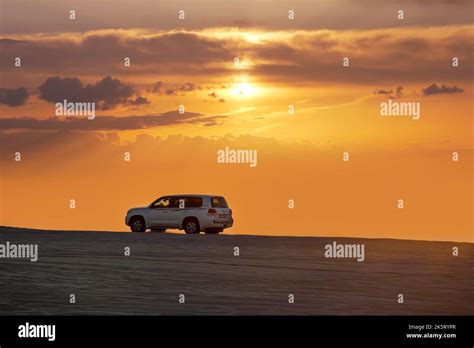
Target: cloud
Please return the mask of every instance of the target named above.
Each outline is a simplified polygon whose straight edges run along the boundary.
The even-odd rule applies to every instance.
[[[391,99],[400,98],[403,96],[403,88],[402,86],[398,86],[395,91],[391,90],[378,89],[374,90],[373,94],[386,95]]]
[[[398,97],[402,97],[403,95],[403,88],[402,86],[398,86],[396,89],[396,94]]]
[[[185,26],[192,29],[211,28],[218,26],[240,27],[248,30],[253,27],[269,29],[294,29],[296,21],[286,20],[288,9],[295,10],[298,27],[306,29],[353,29],[391,27],[399,25],[396,16],[397,10],[404,7],[406,0],[387,0],[383,1],[365,0],[354,1],[344,0],[319,1],[309,0],[273,0],[274,8],[269,12],[269,1],[242,0],[229,2],[223,1],[186,1],[186,20]],[[73,28],[77,31],[88,31],[106,28],[146,28],[156,31],[174,29],[177,25],[177,13],[176,0],[159,0],[159,12],[155,1],[143,0],[121,1],[119,6],[110,6],[111,1],[88,2],[74,1],[75,9],[82,15]],[[67,3],[55,0],[44,0],[40,1],[2,1],[2,12],[9,14],[2,17],[2,33],[42,33],[71,31],[71,24],[63,19],[70,9]],[[407,25],[420,25],[432,27],[439,25],[450,25],[472,22],[472,0],[411,0],[409,4],[409,14],[403,22]],[[368,7],[372,13],[381,15],[367,16]],[[107,21],[102,15],[107,8]],[[220,14],[217,16],[209,16],[210,12]],[[37,16],[38,12],[46,15]]]
[[[194,91],[200,87],[191,82],[187,82],[183,84],[170,84],[165,87],[165,85],[162,81],[158,81],[149,88],[148,87],[148,91],[162,95],[166,95],[171,96],[185,93]]]
[[[0,104],[4,104],[11,107],[16,107],[24,105],[29,96],[27,90],[23,87],[16,89],[10,89],[0,88]]]
[[[124,116],[125,117],[107,116],[98,116],[93,120],[75,117],[66,117],[62,118],[56,117],[46,119],[28,118],[8,118],[0,119],[0,129],[23,129],[46,130],[77,130],[82,131],[117,130],[130,130],[143,129],[162,126],[168,126],[178,124],[193,124],[205,126],[213,126],[220,125],[222,120],[228,116],[208,116],[198,113],[188,112],[181,114],[177,111],[171,111],[162,114],[154,115]]]
[[[57,76],[55,77],[49,77],[39,88],[40,94],[39,98],[52,103],[61,102],[65,100],[69,102],[95,102],[98,109],[108,110],[116,107],[120,105],[130,104],[135,105],[148,104],[149,102],[146,98],[138,97],[135,99],[129,99],[135,92],[132,86],[124,83],[118,79],[114,79],[110,76],[105,77],[100,81],[94,84],[83,85],[79,79],[75,77],[71,77],[61,78]]]
[[[171,88],[170,88],[166,89],[166,90],[165,94],[169,96],[174,95],[176,95],[176,93],[175,89]]]
[[[1,38],[0,40],[0,44],[13,44],[24,43],[24,41],[11,39],[5,38]]]
[[[213,98],[218,99],[218,102],[224,103],[225,101],[225,99],[223,98],[219,98],[219,97],[215,91],[211,92],[213,93],[206,94],[210,97]]]
[[[181,91],[190,92],[188,91],[193,91],[197,88],[196,87],[193,83],[188,82],[184,84],[180,86],[179,85],[179,90]]]
[[[438,94],[448,94],[461,93],[465,90],[454,85],[454,86],[450,87],[443,84],[439,86],[435,83],[434,83],[427,87],[422,90],[424,95],[426,96]]]
[[[389,95],[391,95],[393,92],[393,90],[376,90],[372,93],[376,94]]]
[[[365,31],[361,30],[345,31],[320,30],[316,31],[299,31],[276,34],[261,33],[261,43],[246,48],[245,53],[252,64],[248,70],[254,75],[259,75],[264,81],[272,83],[282,82],[287,83],[320,81],[359,84],[406,82],[425,82],[431,80],[433,75],[443,78],[453,78],[453,74],[458,79],[473,79],[472,71],[468,67],[455,71],[445,62],[444,57],[450,56],[454,51],[461,61],[472,61],[474,55],[466,49],[474,44],[474,38],[468,34],[472,29],[471,25],[452,28],[399,28]],[[344,57],[350,58],[350,66],[343,69],[342,62]],[[427,60],[425,56],[427,51],[436,52],[432,59]]]
[[[468,65],[474,58],[471,48],[474,44],[473,25],[461,25],[453,27],[407,27],[372,30],[314,30],[268,31],[258,29],[245,33],[235,28],[195,31],[186,30],[163,32],[136,30],[102,30],[78,34],[68,33],[39,36],[13,36],[8,39],[24,41],[16,44],[0,44],[0,70],[4,75],[6,83],[18,83],[18,75],[6,66],[11,63],[11,57],[22,57],[22,62],[28,62],[28,68],[31,74],[28,82],[54,74],[63,76],[72,75],[79,79],[97,76],[96,64],[100,64],[102,76],[119,76],[120,80],[129,79],[159,81],[149,88],[152,92],[164,95],[178,95],[193,91],[199,87],[190,82],[175,84],[179,80],[188,79],[202,83],[223,83],[236,73],[233,63],[234,57],[239,57],[245,64],[241,72],[250,75],[258,82],[297,84],[315,82],[326,82],[360,84],[376,84],[415,82],[428,83],[435,76],[440,79],[450,79],[469,80],[474,76]],[[446,62],[446,57],[451,57],[454,51],[462,63],[455,71]],[[131,68],[123,69],[123,57],[131,57]],[[350,58],[350,67],[342,68],[342,57]],[[428,51],[433,53],[428,60],[425,55]],[[167,84],[165,79],[170,79],[174,84]]]
[[[138,106],[139,105],[143,105],[150,104],[150,102],[147,98],[139,96],[134,99],[129,100],[129,103],[132,105]]]
[[[28,62],[28,68],[30,72],[39,72],[50,75],[73,75],[79,78],[78,72],[87,76],[97,76],[97,65],[100,64],[101,74],[117,76],[124,73],[123,57],[129,57],[131,61],[130,71],[133,69],[134,75],[197,75],[206,75],[224,68],[223,64],[232,61],[233,57],[232,48],[226,47],[226,40],[216,38],[208,34],[188,31],[149,32],[114,30],[83,33],[68,33],[20,38],[13,36],[8,38],[4,38],[4,42],[0,42],[0,70],[10,72],[6,68],[11,62],[12,57],[21,57],[23,62]],[[18,43],[13,44],[7,43],[14,40]],[[15,78],[12,72],[10,78]]]
[[[162,91],[163,86],[163,82],[161,81],[156,82],[153,86],[152,85],[151,92],[156,93],[161,93]]]

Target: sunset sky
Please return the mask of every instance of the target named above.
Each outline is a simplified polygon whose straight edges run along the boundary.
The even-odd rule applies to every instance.
[[[473,43],[473,5],[471,1],[332,0],[148,1],[115,1],[3,0],[0,4],[0,225],[49,229],[128,230],[123,221],[128,208],[146,205],[163,194],[207,193],[224,195],[234,212],[235,226],[225,233],[283,235],[339,236],[466,241],[473,242]],[[96,102],[96,118],[55,116],[55,102],[64,100]],[[226,148],[258,150],[258,166],[216,163],[216,151]],[[420,102],[421,118],[380,116],[380,102]],[[69,199],[76,199],[76,209],[69,209]],[[295,209],[288,208],[288,199],[295,200]],[[404,199],[404,209],[397,208],[398,199]],[[131,161],[124,161],[124,152],[130,152]],[[348,151],[350,160],[343,162],[343,153]],[[178,113],[179,105],[185,105],[185,114]],[[15,152],[21,152],[21,161],[15,161]],[[453,152],[458,152],[459,160],[453,162]],[[124,66],[124,58],[130,58],[130,66]],[[179,19],[179,10],[184,10],[185,18]],[[15,66],[16,57],[21,58],[21,66]],[[290,10],[294,11],[294,19],[287,18]],[[70,10],[75,10],[75,19],[70,19]],[[344,57],[349,59],[349,66],[343,66]],[[401,9],[405,18],[397,18]]]

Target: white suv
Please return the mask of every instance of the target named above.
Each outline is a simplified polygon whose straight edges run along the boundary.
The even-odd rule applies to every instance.
[[[130,227],[132,232],[144,232],[148,228],[152,230],[163,231],[167,229],[182,229],[188,234],[197,234],[201,231],[210,234],[216,234],[233,225],[232,211],[228,206],[225,198],[221,196],[201,195],[188,195],[174,195],[164,196],[159,198],[146,207],[132,208],[127,212],[125,220],[126,225]]]

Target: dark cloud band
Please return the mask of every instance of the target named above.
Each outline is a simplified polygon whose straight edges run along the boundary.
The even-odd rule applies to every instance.
[[[107,76],[95,84],[89,84],[84,86],[78,78],[72,77],[61,78],[57,76],[55,77],[49,77],[44,84],[39,87],[40,94],[39,98],[52,103],[61,102],[65,100],[69,102],[93,102],[97,104],[97,108],[105,110],[112,109],[119,105],[130,103],[134,105],[147,103],[145,98],[129,100],[135,92],[132,86],[124,83],[117,79]]]
[[[211,126],[220,125],[223,120],[227,116],[208,116],[198,113],[187,112],[181,115],[178,111],[171,111],[166,113],[155,115],[126,116],[122,117],[110,116],[98,116],[93,120],[81,117],[67,117],[63,118],[57,117],[46,119],[24,118],[12,118],[0,119],[0,129],[23,129],[46,130],[69,130],[88,131],[111,130],[132,130],[179,124],[195,124],[205,126]]]

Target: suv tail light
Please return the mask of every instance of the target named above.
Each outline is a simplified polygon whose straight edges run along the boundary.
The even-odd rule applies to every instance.
[[[232,217],[232,209],[229,209],[229,213]]]
[[[208,215],[217,214],[217,213],[216,209],[208,209]]]

